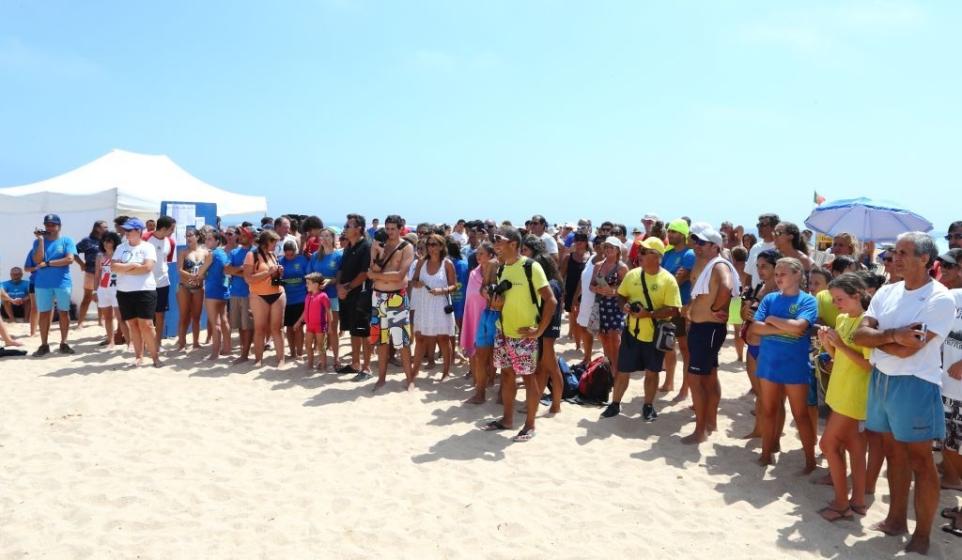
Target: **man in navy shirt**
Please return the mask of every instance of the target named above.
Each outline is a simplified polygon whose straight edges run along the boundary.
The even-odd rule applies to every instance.
[[[70,266],[77,255],[77,249],[72,239],[61,235],[61,221],[58,215],[49,214],[44,217],[44,229],[35,232],[36,239],[33,245],[33,260],[37,266],[34,279],[36,304],[39,315],[39,325],[41,344],[35,352],[34,356],[44,356],[50,352],[48,338],[53,308],[55,302],[59,318],[61,341],[59,349],[62,354],[75,354],[68,344],[70,299],[72,284],[70,274]]]
[[[106,221],[100,220],[94,223],[90,234],[79,242],[76,247],[79,254],[83,255],[82,261],[79,256],[75,256],[75,262],[84,270],[84,294],[79,309],[77,320],[78,328],[83,326],[90,304],[94,299],[96,288],[95,270],[97,257],[100,252],[100,239],[108,230],[108,225]]]

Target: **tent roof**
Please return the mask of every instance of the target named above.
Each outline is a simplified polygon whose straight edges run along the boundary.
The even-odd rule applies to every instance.
[[[0,189],[0,195],[21,196],[42,193],[51,193],[73,195],[87,195],[115,189],[117,193],[117,207],[120,214],[151,215],[158,213],[161,201],[210,202],[218,204],[218,214],[224,216],[267,213],[266,197],[235,194],[210,185],[196,178],[175,163],[165,155],[147,155],[116,149],[76,169],[51,178],[26,185]]]

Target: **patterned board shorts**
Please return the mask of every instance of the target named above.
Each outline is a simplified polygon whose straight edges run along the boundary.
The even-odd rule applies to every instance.
[[[962,454],[962,401],[951,399],[945,396],[942,396],[946,427],[946,434],[943,443],[943,449],[948,449],[956,452]]]
[[[526,338],[507,338],[499,331],[495,338],[494,365],[497,369],[511,368],[518,375],[529,375],[534,373],[538,362],[538,339]]]
[[[409,347],[411,338],[409,315],[409,300],[405,289],[394,292],[382,292],[375,290],[373,294],[372,307],[371,344],[389,344],[395,348]]]

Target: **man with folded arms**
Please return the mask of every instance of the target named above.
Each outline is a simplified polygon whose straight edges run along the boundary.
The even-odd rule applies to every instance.
[[[935,263],[938,253],[933,239],[920,231],[899,235],[894,252],[894,267],[904,280],[881,287],[874,296],[854,337],[855,344],[873,348],[870,360],[873,366],[869,388],[866,428],[881,434],[888,467],[888,478],[891,500],[887,517],[873,527],[889,535],[906,533],[909,492],[913,476],[915,480],[915,498],[916,528],[905,551],[927,554],[929,538],[939,500],[940,481],[933,458],[932,441],[944,439],[945,427],[941,394],[942,373],[941,344],[949,333],[955,317],[955,303],[947,288],[930,277],[929,271]]]

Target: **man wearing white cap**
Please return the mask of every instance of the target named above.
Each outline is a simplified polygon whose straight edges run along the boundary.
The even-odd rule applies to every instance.
[[[688,332],[689,364],[688,377],[696,418],[696,425],[693,433],[683,438],[682,442],[687,444],[703,442],[717,426],[717,411],[721,395],[717,374],[718,356],[726,336],[729,304],[732,297],[738,294],[739,287],[737,276],[731,264],[720,256],[723,241],[721,235],[707,223],[694,223],[689,231],[695,245],[696,263],[691,276],[696,279],[692,289],[692,301],[689,308],[690,325]]]
[[[648,213],[650,214],[645,214],[641,221],[644,226],[645,231],[644,234],[644,238],[648,238],[651,234],[652,229],[655,223],[659,221],[659,217],[652,213]]]

